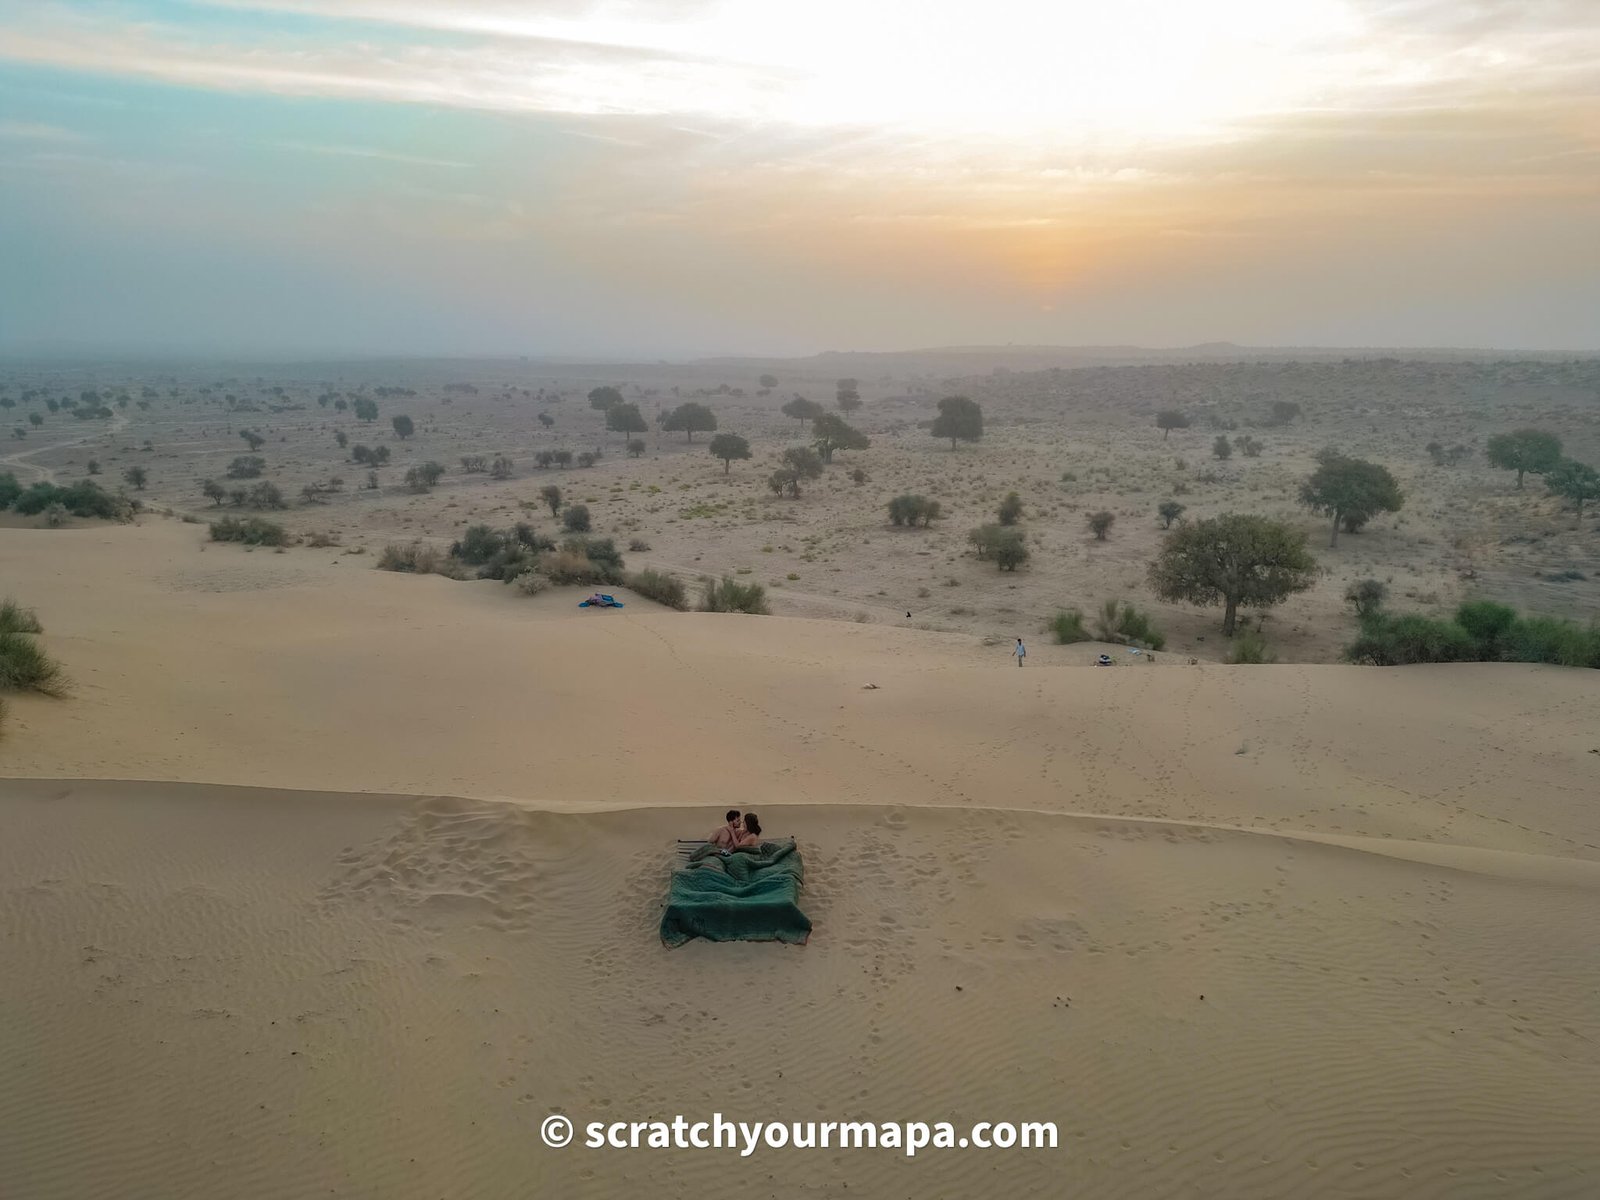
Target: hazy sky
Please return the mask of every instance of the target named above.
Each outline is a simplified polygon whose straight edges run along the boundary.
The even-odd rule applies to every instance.
[[[1600,349],[1600,0],[455,0],[10,0],[0,5],[0,349],[42,342],[234,351],[662,354],[880,349],[976,342],[1438,345]]]

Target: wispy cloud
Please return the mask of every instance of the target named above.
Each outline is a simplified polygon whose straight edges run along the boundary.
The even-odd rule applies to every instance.
[[[9,120],[0,120],[0,140],[42,143],[79,143],[87,140],[86,136],[78,131],[47,123]]]
[[[457,169],[469,169],[474,165],[467,162],[434,158],[395,152],[376,148],[355,146],[331,145],[287,141],[274,144],[280,148],[300,152],[328,156],[378,160],[408,165]]]

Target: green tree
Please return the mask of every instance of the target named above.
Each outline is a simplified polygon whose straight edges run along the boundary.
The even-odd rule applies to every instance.
[[[335,438],[336,442],[340,449],[344,449],[348,444],[348,437],[346,433],[341,430],[336,432]]]
[[[564,530],[570,533],[581,533],[588,532],[591,527],[591,518],[590,513],[586,505],[581,504],[568,507],[561,517]]]
[[[354,403],[354,412],[356,417],[363,422],[368,423],[375,421],[378,415],[378,407],[375,401],[369,398],[362,397],[356,399]]]
[[[800,483],[821,477],[823,466],[820,457],[811,447],[791,447],[784,451],[779,468],[769,477],[768,484],[772,491],[781,494],[786,491],[795,499],[800,498]]]
[[[837,414],[824,412],[815,418],[813,426],[814,445],[824,463],[831,464],[835,450],[860,450],[870,447],[870,441],[866,435],[848,424]]]
[[[613,407],[623,403],[623,398],[618,388],[611,386],[600,386],[591,390],[588,394],[588,400],[591,407],[597,411],[606,412]]]
[[[1523,428],[1511,432],[1490,437],[1486,446],[1486,456],[1491,465],[1516,472],[1516,489],[1522,489],[1524,473],[1544,474],[1557,466],[1561,459],[1562,443],[1557,435],[1532,428]]]
[[[1271,423],[1275,425],[1288,424],[1301,414],[1300,406],[1294,402],[1278,400],[1271,403]]]
[[[559,486],[551,484],[541,488],[540,495],[550,509],[553,518],[558,515],[562,501],[562,493]]]
[[[1174,500],[1168,500],[1161,503],[1158,507],[1158,516],[1163,520],[1163,528],[1170,530],[1172,523],[1180,517],[1186,510],[1186,506]]]
[[[1261,609],[1280,603],[1291,594],[1309,589],[1315,580],[1316,562],[1305,547],[1305,535],[1282,523],[1254,515],[1228,514],[1185,524],[1166,535],[1161,552],[1148,573],[1155,594],[1168,601],[1185,601],[1202,606],[1224,605],[1223,634],[1232,637],[1240,605]]]
[[[780,410],[782,414],[796,419],[802,424],[816,419],[824,414],[826,410],[819,404],[803,397],[797,396],[790,401],[784,404]]]
[[[999,505],[997,511],[998,523],[1003,526],[1011,526],[1017,524],[1023,514],[1023,504],[1017,492],[1012,491],[1005,496]]]
[[[251,451],[256,451],[264,444],[265,438],[257,432],[250,430],[241,430],[239,435],[248,445]]]
[[[606,410],[606,430],[627,434],[648,432],[649,427],[637,404],[617,402]]]
[[[202,482],[201,489],[204,496],[212,501],[214,505],[220,506],[227,495],[227,489],[215,480],[207,479]]]
[[[391,417],[391,424],[397,436],[403,440],[411,436],[414,432],[414,421],[409,415],[402,414]]]
[[[1115,515],[1107,510],[1101,510],[1087,515],[1086,521],[1096,540],[1104,541],[1115,520]]]
[[[406,471],[405,482],[413,491],[424,492],[431,490],[446,471],[442,464],[431,460]]]
[[[752,457],[747,439],[739,435],[730,433],[720,433],[711,439],[709,448],[712,456],[723,461],[726,475],[731,467],[731,461],[737,459],[746,460]]]
[[[1178,410],[1168,409],[1159,411],[1155,419],[1156,426],[1163,431],[1163,441],[1167,440],[1172,430],[1188,428],[1191,423],[1190,417]]]
[[[1219,435],[1215,438],[1212,449],[1214,455],[1217,459],[1225,461],[1231,457],[1233,449],[1229,439],[1224,435]]]
[[[38,427],[42,426],[44,418],[41,414],[35,411],[28,414],[28,418],[31,425]]]
[[[148,474],[145,468],[138,466],[134,466],[125,470],[124,475],[125,481],[138,490],[144,490],[148,480]]]
[[[712,411],[703,404],[691,401],[683,404],[671,411],[662,425],[663,429],[669,432],[681,430],[686,431],[686,440],[692,442],[693,433],[697,431],[711,432],[717,430],[717,419]]]
[[[637,458],[641,456],[646,452],[647,446],[646,442],[640,439],[630,439],[626,444],[626,450],[631,457]]]
[[[779,381],[776,376],[769,374],[762,374],[758,380],[761,387],[770,391],[778,386]]]
[[[1326,450],[1317,455],[1318,469],[1300,487],[1300,502],[1314,511],[1332,517],[1330,548],[1337,546],[1337,537],[1342,523],[1347,532],[1356,532],[1372,517],[1381,512],[1397,512],[1403,504],[1403,494],[1387,468],[1365,460],[1351,458],[1333,450]]]
[[[847,378],[839,380],[836,398],[837,407],[844,412],[852,412],[861,407],[862,403],[856,380]]]
[[[939,414],[934,420],[929,431],[934,437],[950,439],[953,451],[958,440],[977,442],[983,435],[983,416],[981,407],[969,398],[962,396],[949,396],[938,401]]]
[[[1600,474],[1594,467],[1569,459],[1563,459],[1545,473],[1545,482],[1551,492],[1575,503],[1577,514],[1580,518],[1585,501],[1600,499]]]

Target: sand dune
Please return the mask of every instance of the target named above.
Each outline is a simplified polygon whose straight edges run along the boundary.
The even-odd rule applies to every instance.
[[[1594,685],[1587,673],[1531,667],[1084,667],[1086,648],[1037,645],[1023,671],[973,638],[805,620],[674,614],[645,605],[581,614],[566,593],[527,599],[500,585],[390,576],[336,550],[253,554],[202,545],[197,527],[157,521],[136,529],[0,530],[0,566],[25,587],[75,685],[70,700],[19,700],[0,752],[0,1015],[0,1195],[21,1197],[810,1195],[1355,1196],[1582,1196],[1600,1179],[1593,1115],[1600,1098],[1600,969],[1591,950],[1600,886]],[[704,832],[727,802],[759,808],[770,831],[802,840],[815,933],[807,947],[697,944],[667,952],[654,939],[673,837]],[[1055,1152],[617,1151],[545,1148],[536,1131],[553,1111],[583,1122],[648,1119],[1055,1121]]]

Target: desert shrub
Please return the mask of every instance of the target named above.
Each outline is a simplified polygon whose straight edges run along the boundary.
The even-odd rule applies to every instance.
[[[283,509],[289,507],[280,489],[275,483],[264,481],[253,486],[250,491],[248,504],[252,507],[271,510]]]
[[[1358,620],[1363,622],[1381,610],[1386,600],[1388,590],[1385,584],[1376,579],[1368,578],[1351,584],[1344,593],[1344,598],[1352,607]]]
[[[34,691],[49,695],[61,695],[65,689],[65,681],[60,666],[42,650],[31,635],[19,631],[0,632],[0,690]]]
[[[577,455],[576,460],[578,467],[583,468],[593,467],[597,457],[592,452],[582,452]]]
[[[1268,645],[1258,630],[1246,629],[1240,631],[1233,640],[1227,659],[1230,664],[1264,664],[1277,662],[1277,655]]]
[[[862,468],[858,466],[852,469],[849,474],[849,477],[855,485],[859,486],[870,480],[870,475]]]
[[[56,502],[46,507],[42,514],[43,522],[47,528],[58,528],[65,524],[70,514],[63,504]]]
[[[1158,507],[1158,515],[1162,521],[1164,529],[1170,529],[1172,523],[1180,517],[1186,510],[1186,506],[1175,500],[1169,500],[1161,503]]]
[[[1056,644],[1069,644],[1093,640],[1091,635],[1084,626],[1084,616],[1081,610],[1074,608],[1059,611],[1049,623],[1048,630],[1053,634]]]
[[[393,543],[386,545],[375,564],[378,569],[405,573],[426,574],[453,574],[453,569],[448,555],[436,547],[419,541],[402,545]]]
[[[507,536],[485,524],[468,526],[462,538],[451,546],[451,555],[471,565],[479,566],[505,550]]]
[[[648,552],[652,547],[646,540],[639,538],[634,538],[629,540],[628,551],[635,553]]]
[[[284,527],[276,523],[255,517],[246,518],[224,517],[210,524],[211,541],[236,542],[252,545],[273,546],[285,546],[290,544],[290,538]]]
[[[1115,520],[1115,515],[1108,510],[1101,510],[1087,515],[1086,522],[1097,540],[1104,541]]]
[[[1406,665],[1424,663],[1473,661],[1477,656],[1477,647],[1471,635],[1455,622],[1413,613],[1394,615],[1379,612],[1370,617],[1363,623],[1361,636],[1346,649],[1346,658],[1351,662],[1382,666]]]
[[[644,570],[628,577],[627,586],[636,593],[671,608],[685,611],[688,606],[686,590],[682,582],[672,575],[652,570]]]
[[[977,558],[981,561],[991,559],[995,561],[1000,570],[1014,570],[1029,559],[1029,551],[1022,531],[1013,527],[1005,527],[992,523],[969,532],[969,539],[975,546]]]
[[[514,465],[510,458],[500,454],[494,458],[490,468],[491,477],[497,480],[504,480],[512,477]]]
[[[1143,612],[1130,603],[1126,604],[1118,600],[1109,600],[1104,603],[1097,617],[1097,631],[1101,640],[1120,643],[1142,645],[1154,650],[1164,649],[1165,637],[1155,626],[1149,615]]]
[[[537,570],[529,570],[508,581],[525,595],[536,595],[548,590],[551,584],[547,576]]]
[[[23,493],[22,486],[13,473],[0,474],[0,510],[11,508]]]
[[[1456,611],[1456,623],[1466,630],[1476,644],[1479,658],[1491,661],[1501,658],[1506,637],[1518,618],[1515,610],[1509,606],[1489,601],[1470,601],[1461,604]]]
[[[13,633],[36,634],[43,631],[34,611],[23,607],[10,597],[0,600],[0,633]]]
[[[467,455],[460,458],[461,469],[465,473],[484,473],[488,471],[488,459],[482,455]]]
[[[1502,654],[1507,661],[1543,663],[1566,666],[1600,668],[1600,627],[1593,625],[1586,627],[1568,621],[1550,617],[1529,617],[1516,620],[1505,633]]]
[[[765,599],[764,587],[755,583],[742,583],[729,576],[723,576],[720,581],[708,580],[701,601],[701,611],[730,613],[735,612],[766,616],[769,612]]]
[[[265,460],[259,456],[249,455],[236,456],[230,463],[227,472],[228,478],[242,479],[258,477],[265,468]]]
[[[569,532],[580,533],[589,531],[591,527],[590,513],[586,505],[568,506],[562,517],[563,528]]]
[[[891,521],[894,525],[912,527],[919,525],[927,526],[933,519],[938,519],[941,514],[941,502],[918,495],[905,494],[894,498],[889,502],[888,510]]]
[[[313,532],[306,535],[305,544],[313,548],[328,548],[340,545],[339,536],[336,532],[330,531],[328,532]]]
[[[43,482],[33,484],[14,501],[14,509],[22,515],[39,515],[57,503],[73,516],[123,520],[129,519],[134,509],[131,500],[108,493],[91,480],[81,480],[65,487]]]
[[[1013,491],[1007,494],[1001,502],[997,509],[997,519],[999,524],[1003,526],[1013,526],[1021,519],[1023,512],[1023,504],[1017,492]]]
[[[447,471],[442,464],[431,460],[408,470],[405,476],[406,485],[414,492],[428,492]]]

